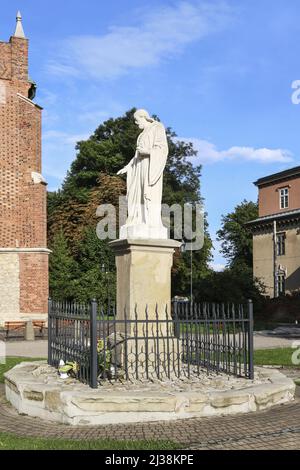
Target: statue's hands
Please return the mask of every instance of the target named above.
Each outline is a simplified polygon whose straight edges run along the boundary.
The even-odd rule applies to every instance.
[[[125,167],[121,169],[117,172],[117,175],[121,175],[127,173],[127,167]]]

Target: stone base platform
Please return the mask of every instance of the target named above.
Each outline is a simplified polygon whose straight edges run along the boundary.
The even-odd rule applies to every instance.
[[[183,419],[181,418],[223,415],[263,410],[279,404],[286,403],[294,399],[295,387],[294,382],[275,369],[255,368],[255,380],[237,379],[221,374],[202,375],[199,379],[151,383],[106,383],[95,391],[73,379],[62,380],[58,377],[56,369],[47,365],[45,361],[22,362],[5,374],[6,397],[19,413],[56,422],[74,425],[95,425]]]

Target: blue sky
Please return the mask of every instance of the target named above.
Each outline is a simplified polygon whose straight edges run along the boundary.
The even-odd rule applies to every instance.
[[[262,176],[300,164],[300,143],[299,139],[300,107],[292,103],[292,82],[300,78],[299,56],[300,32],[300,0],[241,0],[201,1],[153,0],[149,2],[138,0],[112,0],[108,2],[71,0],[44,2],[37,0],[2,1],[0,24],[0,40],[7,41],[14,30],[16,10],[21,9],[25,34],[30,40],[30,76],[39,84],[36,100],[44,108],[43,131],[43,172],[51,190],[59,187],[75,154],[74,146],[76,141],[88,137],[103,120],[120,115],[133,106],[146,108],[151,113],[159,115],[164,124],[173,128],[180,138],[192,140],[199,152],[197,161],[203,163],[202,190],[209,219],[210,232],[213,238],[220,225],[221,215],[229,212],[244,199],[256,200],[257,192],[252,182]],[[215,267],[225,264],[215,242]]]

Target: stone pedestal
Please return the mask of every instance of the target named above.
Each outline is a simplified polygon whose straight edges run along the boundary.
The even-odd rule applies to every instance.
[[[142,324],[133,325],[136,317],[140,320],[148,318],[153,321],[157,319],[166,320],[166,311],[170,317],[171,287],[171,269],[173,262],[173,256],[175,248],[180,247],[181,243],[174,240],[152,239],[124,239],[110,242],[110,246],[114,250],[116,257],[117,279],[117,317],[119,320],[126,318],[131,320],[131,331],[135,325],[138,329],[139,333],[141,333]],[[162,324],[159,328],[159,331],[163,328]],[[147,306],[147,316],[145,312]],[[163,335],[163,331],[158,335]],[[128,331],[128,334],[133,333]]]
[[[174,250],[181,245],[179,241],[159,239],[125,239],[109,242],[116,255],[117,281],[117,313],[116,320],[120,321],[116,325],[119,336],[123,339],[119,343],[117,354],[119,366],[127,371],[127,378],[148,378],[163,377],[169,374],[180,359],[180,342],[174,336],[174,327],[171,316],[171,272]]]

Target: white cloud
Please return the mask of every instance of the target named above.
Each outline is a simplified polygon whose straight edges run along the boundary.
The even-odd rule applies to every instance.
[[[56,145],[71,145],[75,146],[77,142],[82,140],[86,140],[89,138],[89,134],[83,133],[85,134],[72,134],[60,131],[54,130],[50,130],[43,133],[43,139],[46,143]]]
[[[52,189],[57,187],[64,179],[70,166],[76,155],[75,147],[77,142],[88,139],[93,134],[94,130],[102,121],[111,117],[116,117],[120,115],[125,111],[126,107],[114,100],[106,100],[101,96],[91,102],[76,102],[76,106],[79,106],[80,112],[74,111],[74,118],[71,124],[68,117],[60,126],[50,126],[47,121],[47,128],[43,133],[43,173],[47,178]],[[98,102],[99,99],[103,108],[99,110],[101,106]]]
[[[92,111],[88,111],[81,113],[78,117],[79,121],[81,121],[91,123],[101,123],[105,120],[109,118],[111,116],[107,111],[95,110],[90,110]]]
[[[218,150],[215,144],[208,141],[195,138],[182,138],[178,139],[188,142],[192,142],[198,153],[196,158],[198,163],[203,163],[207,164],[212,163],[216,163],[222,161],[233,161],[231,160],[249,161],[268,164],[269,163],[285,163],[293,161],[293,156],[290,151],[283,149],[257,148],[249,147],[233,146],[227,150]]]
[[[75,134],[64,132],[57,130],[48,130],[43,133],[43,174],[48,178],[46,179],[53,178],[57,181],[57,186],[51,186],[56,188],[62,182],[66,175],[68,169],[75,156],[75,146],[78,141],[85,140],[90,136],[87,134]]]
[[[55,74],[74,76],[92,76],[96,78],[111,78],[118,77],[131,70],[144,67],[155,66],[163,60],[182,52],[187,45],[221,29],[226,25],[230,18],[230,11],[225,1],[197,2],[181,1],[171,7],[165,6],[140,18],[135,18],[137,26],[112,26],[106,34],[92,36],[84,35],[72,37],[64,41],[59,47],[60,55],[48,65],[48,70]]]
[[[44,109],[43,112],[43,124],[46,128],[46,126],[50,126],[57,125],[60,119],[60,116],[55,112],[53,110],[49,111],[46,109]]]

